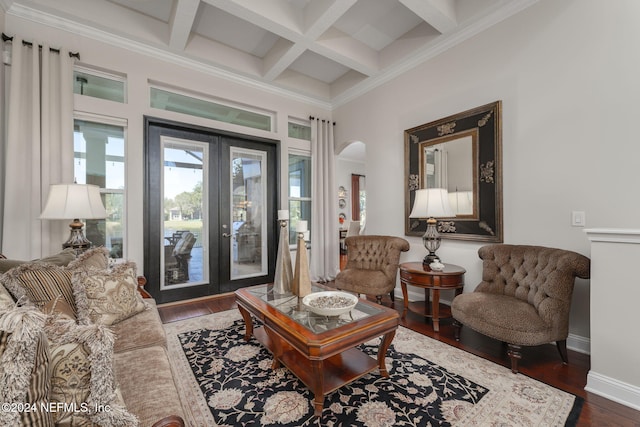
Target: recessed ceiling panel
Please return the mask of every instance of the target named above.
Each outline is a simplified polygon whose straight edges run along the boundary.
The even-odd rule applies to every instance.
[[[203,3],[199,10],[199,14],[194,25],[194,31],[202,36],[234,48],[257,57],[263,58],[279,39],[277,35],[226,12],[209,5]]]
[[[381,50],[422,22],[420,18],[396,0],[378,0],[374,1],[360,0],[347,11],[333,26],[377,51]]]
[[[125,7],[132,10],[154,18],[164,22],[169,22],[174,4],[174,0],[108,0],[111,2]]]
[[[349,68],[327,58],[310,51],[306,51],[295,61],[292,64],[289,68],[300,73],[311,77],[323,82],[330,84],[349,71]]]

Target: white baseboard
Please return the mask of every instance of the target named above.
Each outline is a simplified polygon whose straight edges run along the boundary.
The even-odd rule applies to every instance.
[[[578,352],[585,354],[590,354],[590,338],[577,335],[570,333],[567,339],[567,348],[572,350]]]
[[[585,390],[621,404],[632,408],[636,410],[640,410],[640,387],[625,383],[615,379],[590,371],[587,377],[587,383]]]

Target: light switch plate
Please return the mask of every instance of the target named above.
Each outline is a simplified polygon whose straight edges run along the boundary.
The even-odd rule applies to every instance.
[[[572,214],[572,226],[579,227],[584,227],[586,224],[586,216],[584,211],[573,211]]]

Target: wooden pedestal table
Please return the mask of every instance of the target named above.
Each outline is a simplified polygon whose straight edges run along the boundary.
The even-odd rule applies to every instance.
[[[260,285],[235,291],[236,302],[246,325],[245,340],[249,340],[252,335],[273,354],[274,360],[272,367],[277,369],[281,363],[299,378],[314,394],[314,414],[320,417],[324,404],[324,396],[378,368],[382,376],[388,377],[385,361],[386,353],[392,341],[399,323],[399,315],[395,310],[361,299],[351,312],[337,317],[320,316],[307,311],[298,297],[289,293],[277,294],[273,292],[273,285]],[[355,347],[378,337],[382,337],[376,360]],[[256,317],[264,325],[254,329],[252,316]],[[323,291],[328,289],[314,285],[311,292]]]
[[[444,270],[440,271],[431,270],[428,266],[424,266],[422,262],[409,262],[401,264],[399,268],[401,284],[404,301],[404,308],[402,317],[404,319],[409,308],[412,311],[431,318],[434,331],[439,332],[439,320],[442,318],[451,317],[451,313],[448,307],[441,311],[440,308],[440,290],[455,290],[456,296],[462,293],[464,285],[464,275],[467,271],[459,266],[451,264],[445,264]],[[416,302],[409,304],[408,299],[407,285],[424,288],[425,290],[425,301]],[[428,297],[430,292],[432,293],[431,298]],[[429,307],[429,299],[431,299],[431,304]]]

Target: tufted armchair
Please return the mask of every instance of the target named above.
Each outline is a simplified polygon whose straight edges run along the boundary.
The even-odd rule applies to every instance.
[[[521,357],[521,346],[535,346],[555,341],[563,362],[568,363],[566,344],[569,327],[569,316],[575,277],[590,278],[590,259],[572,251],[536,246],[497,244],[481,247],[478,252],[483,262],[482,281],[473,292],[459,295],[454,299],[451,307],[455,329],[455,338],[459,341],[461,325],[465,325],[485,335],[507,343],[512,372],[518,373],[518,361]]]
[[[359,235],[345,238],[347,250],[347,262],[344,269],[336,277],[335,282],[338,289],[349,291],[359,294],[373,295],[380,304],[382,296],[391,292],[395,289],[400,256],[401,252],[408,251],[410,246],[406,240],[399,237],[374,235],[368,236]]]

